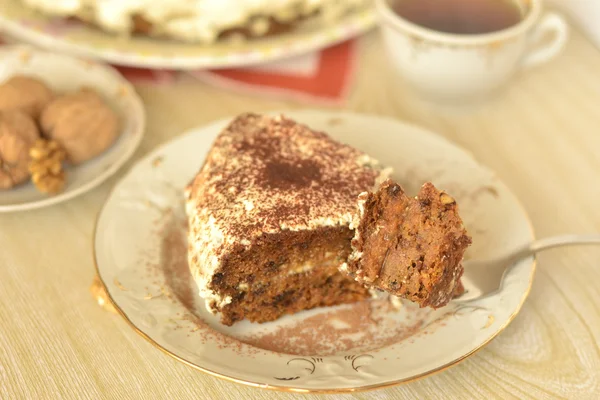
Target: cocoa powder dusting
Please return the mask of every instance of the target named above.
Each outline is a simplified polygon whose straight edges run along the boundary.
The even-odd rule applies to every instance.
[[[215,330],[201,317],[201,311],[199,307],[203,307],[203,301],[198,298],[197,288],[188,268],[187,253],[187,222],[184,216],[179,213],[171,211],[163,214],[161,218],[155,222],[156,234],[159,238],[160,252],[157,264],[147,264],[146,272],[152,276],[159,274],[163,276],[165,287],[161,287],[161,292],[173,303],[180,303],[187,310],[182,313],[177,313],[176,317],[171,321],[174,330],[187,329],[189,337],[194,336],[202,344],[211,343],[220,348],[229,348],[240,355],[253,356],[262,351],[256,347],[246,346],[238,340]]]
[[[195,294],[191,287],[192,281],[188,266],[186,253],[187,241],[185,234],[187,228],[187,224],[185,220],[174,221],[163,228],[162,237],[160,261],[160,265],[164,267],[163,271],[165,280],[167,285],[186,309],[193,309],[194,305],[194,298]]]
[[[427,312],[419,309],[408,310],[414,314],[403,323],[391,318],[385,314],[408,311],[394,309],[386,299],[362,301],[349,306],[342,306],[330,311],[300,320],[288,326],[283,326],[270,333],[256,334],[241,338],[246,343],[267,350],[295,355],[303,355],[328,356],[351,351],[371,351],[397,343],[415,334],[423,325]]]
[[[265,233],[277,233],[284,226],[298,230],[321,226],[323,220],[330,220],[337,224],[348,224],[347,217],[355,212],[357,195],[372,188],[377,180],[384,171],[364,153],[347,145],[337,142],[322,132],[315,131],[284,117],[271,117],[254,114],[244,114],[234,119],[216,139],[203,167],[189,186],[188,202],[190,217],[196,220],[190,228],[200,241],[205,240],[204,252],[213,247],[211,253],[226,254],[242,240],[251,240]],[[206,239],[215,230],[223,232],[224,240],[217,245]]]
[[[153,276],[158,273],[163,275],[165,284],[163,292],[171,302],[183,305],[186,310],[173,321],[175,330],[188,329],[187,335],[198,339],[201,344],[212,343],[218,348],[228,348],[243,356],[252,356],[265,351],[296,355],[327,356],[352,351],[370,351],[397,343],[417,333],[422,327],[429,311],[409,306],[397,310],[385,299],[374,299],[329,309],[323,309],[315,316],[313,311],[309,316],[296,315],[293,320],[277,321],[261,325],[253,325],[252,333],[238,333],[233,337],[212,328],[203,318],[203,300],[198,298],[196,285],[189,271],[187,259],[187,240],[186,236],[187,224],[184,217],[175,212],[167,212],[156,225],[160,241],[159,263],[147,265],[147,272]],[[403,314],[402,323],[392,316]],[[230,329],[223,326],[223,331]]]

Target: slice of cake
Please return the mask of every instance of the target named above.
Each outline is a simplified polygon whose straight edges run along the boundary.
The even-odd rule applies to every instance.
[[[408,197],[399,185],[387,179],[375,193],[371,192],[360,194],[355,236],[352,242],[353,251],[347,262],[340,268],[354,277],[356,281],[364,284],[369,287],[382,290],[425,306],[436,308],[446,305],[452,298],[454,294],[459,294],[463,290],[460,280],[463,270],[461,263],[465,251],[471,242],[458,213],[456,201],[447,194],[438,190],[430,183],[424,184],[415,198]]]
[[[220,313],[222,322],[228,325],[243,319],[260,322],[273,320],[285,314],[311,308],[358,301],[369,296],[368,289],[339,270],[339,266],[346,261],[351,251],[350,243],[355,234],[350,225],[355,220],[357,195],[373,189],[390,173],[378,167],[377,162],[362,152],[285,118],[245,114],[235,119],[217,138],[201,170],[186,190],[186,206],[189,224],[189,267],[209,310]]]

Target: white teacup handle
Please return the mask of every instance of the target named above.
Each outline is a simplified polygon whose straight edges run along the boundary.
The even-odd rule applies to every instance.
[[[564,47],[568,39],[569,33],[569,27],[565,20],[559,15],[552,12],[547,12],[536,25],[530,35],[529,40],[529,45],[534,47],[529,49],[522,61],[522,66],[528,68],[548,61],[557,55]],[[548,35],[553,37],[547,44],[539,45],[537,44]]]

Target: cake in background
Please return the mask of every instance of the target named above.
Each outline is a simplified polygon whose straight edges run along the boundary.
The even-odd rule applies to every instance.
[[[351,11],[368,6],[371,0],[226,0],[73,0],[66,2],[51,0],[21,0],[28,6],[45,14],[67,18],[73,17],[97,26],[105,31],[121,35],[140,34],[198,43],[209,44],[225,37],[248,38],[281,33],[295,29],[299,23],[307,19],[314,19],[320,24],[328,24],[334,22]]]

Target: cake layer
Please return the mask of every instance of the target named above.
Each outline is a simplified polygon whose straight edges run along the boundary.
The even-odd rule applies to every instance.
[[[352,243],[353,251],[347,263],[340,268],[367,286],[379,289],[426,306],[437,308],[446,305],[453,296],[463,291],[460,280],[463,270],[461,263],[465,251],[471,242],[458,213],[456,201],[447,194],[438,190],[430,183],[424,184],[415,199],[408,197],[399,185],[389,180],[383,182],[376,193],[368,192],[360,195],[357,227]]]
[[[186,41],[204,43],[213,43],[225,33],[240,30],[250,36],[262,36],[271,32],[290,26],[308,16],[315,16],[323,24],[334,22],[351,10],[367,6],[371,0],[244,0],[73,0],[67,1],[45,0],[21,0],[27,5],[37,10],[54,16],[73,17],[95,24],[107,31],[122,34],[129,34],[137,31],[153,36],[168,37]]]
[[[186,190],[186,206],[189,222],[189,263],[191,272],[210,310],[223,312],[244,290],[236,288],[238,276],[252,266],[246,262],[251,253],[257,269],[268,268],[270,262],[280,265],[279,260],[273,260],[264,240],[281,244],[283,252],[294,250],[284,239],[290,232],[327,235],[327,229],[343,228],[347,234],[356,214],[356,201],[358,194],[371,189],[388,175],[390,171],[380,169],[377,162],[359,150],[335,141],[322,132],[317,132],[286,118],[245,114],[235,119],[216,139],[201,170]],[[304,250],[308,258],[292,261],[308,263],[326,261],[324,265],[312,264],[317,268],[330,268],[326,257],[311,247],[318,240],[313,238]],[[300,305],[288,304],[293,311],[323,303],[307,302]],[[273,280],[286,271],[280,269],[271,271]],[[341,291],[347,284],[340,276],[336,280]],[[350,238],[346,242],[346,251],[350,252]],[[250,315],[248,307],[241,315]]]
[[[222,266],[212,279],[211,287],[229,301],[220,307],[213,306],[213,311],[220,311],[223,324],[230,325],[239,320],[246,319],[255,322],[264,322],[274,320],[283,315],[320,306],[328,306],[356,301],[369,297],[368,290],[338,270],[339,265],[346,260],[351,250],[350,242],[354,232],[346,227],[324,227],[313,230],[292,231],[286,230],[278,233],[266,234],[256,238],[250,248],[237,247],[225,258]]]

